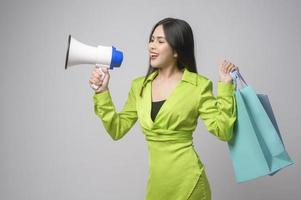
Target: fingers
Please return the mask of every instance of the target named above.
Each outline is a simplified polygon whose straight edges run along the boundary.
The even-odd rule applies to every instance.
[[[95,70],[93,71],[95,71],[97,76],[97,73],[100,77],[100,79],[104,80],[105,77],[108,76],[107,79],[109,76],[109,71],[107,66],[98,64],[95,66]]]
[[[93,85],[93,84],[98,86],[102,85],[103,80],[101,79],[102,73],[99,71],[98,66],[95,66],[95,67],[92,72],[91,76],[89,80],[89,84],[92,85]]]
[[[98,67],[95,67],[92,72],[92,75],[98,76],[102,76],[100,75],[102,74],[100,70],[102,70]]]
[[[91,78],[89,79],[93,82],[97,83],[102,82],[101,75],[96,72],[93,72]]]
[[[89,79],[89,81],[90,84],[98,85],[98,86],[102,85],[103,81],[98,79],[94,79],[93,78]]]
[[[236,69],[238,69],[234,64],[226,60],[223,60],[225,61],[221,64],[222,70],[224,73],[229,73],[235,70]]]
[[[103,65],[96,64],[95,67],[92,72],[89,81],[90,86],[96,91],[101,90],[103,86],[104,87],[108,87],[105,85],[107,85],[110,77],[108,67]]]

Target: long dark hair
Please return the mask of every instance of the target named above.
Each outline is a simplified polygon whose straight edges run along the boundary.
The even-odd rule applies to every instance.
[[[193,33],[191,28],[189,24],[185,21],[180,19],[172,18],[165,18],[156,23],[152,29],[149,38],[149,42],[151,41],[152,35],[155,29],[162,24],[166,40],[171,47],[178,55],[177,60],[177,67],[181,70],[185,68],[189,71],[197,73],[197,69],[196,65],[194,49],[194,42]],[[143,83],[145,82],[150,74],[158,69],[151,66],[149,61],[149,67]],[[143,92],[144,87],[142,87],[140,93],[141,97]]]

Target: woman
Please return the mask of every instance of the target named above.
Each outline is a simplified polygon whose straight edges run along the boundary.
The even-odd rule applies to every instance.
[[[97,88],[93,97],[95,113],[102,121],[105,128],[113,140],[121,139],[138,120],[148,143],[149,169],[149,174],[147,186],[146,200],[190,200],[211,199],[211,190],[205,173],[204,166],[194,148],[192,135],[197,125],[198,117],[202,118],[209,132],[213,134],[223,141],[229,141],[233,133],[233,126],[236,119],[236,111],[235,100],[233,95],[234,89],[231,76],[229,74],[230,70],[238,69],[234,64],[224,61],[219,67],[218,96],[214,97],[212,93],[212,82],[205,77],[197,73],[194,51],[194,42],[192,30],[188,23],[183,20],[171,18],[167,18],[158,22],[152,29],[149,40],[149,49],[150,63],[147,75],[135,78],[131,83],[131,88],[128,94],[128,98],[121,112],[116,112],[108,87],[110,75],[106,68],[101,68],[106,75],[101,81],[99,70],[94,69],[89,81],[90,85],[94,84],[101,87]]]

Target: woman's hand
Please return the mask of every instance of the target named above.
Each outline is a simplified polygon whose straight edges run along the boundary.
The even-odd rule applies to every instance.
[[[239,72],[238,66],[237,68],[234,64],[233,64],[230,62],[226,60],[224,60],[219,66],[219,73],[220,81],[221,81],[225,83],[230,83],[232,82],[232,78],[230,74],[231,71],[237,70]]]
[[[92,89],[97,93],[104,92],[102,91],[108,90],[108,87],[110,76],[109,72],[107,67],[99,66],[95,66],[94,70],[92,72],[91,79],[90,77],[89,83]],[[98,70],[102,70],[103,73],[102,73]],[[93,86],[93,85],[97,87],[95,89]],[[103,74],[105,75],[102,75]]]

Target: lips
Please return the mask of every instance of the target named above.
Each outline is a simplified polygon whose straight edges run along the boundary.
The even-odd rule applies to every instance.
[[[155,59],[160,55],[158,53],[152,52],[150,53],[150,57],[151,59]]]

